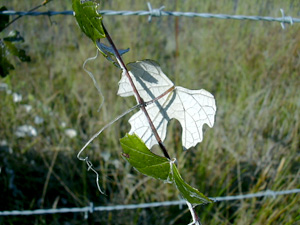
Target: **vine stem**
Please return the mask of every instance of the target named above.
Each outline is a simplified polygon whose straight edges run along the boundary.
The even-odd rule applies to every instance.
[[[114,51],[116,59],[125,73],[126,77],[127,77],[135,95],[137,100],[140,105],[140,107],[147,119],[153,133],[163,153],[166,158],[170,159],[170,157],[165,146],[164,145],[159,135],[158,134],[156,129],[150,117],[146,108],[146,104],[140,95],[132,79],[129,74],[129,72],[127,68],[112,39],[105,27],[103,23],[102,22],[103,29],[107,39]]]
[[[189,209],[192,216],[193,221],[189,224],[187,225],[202,225],[197,214],[196,213],[195,209],[193,208],[192,204],[187,201],[186,202],[187,204]]]

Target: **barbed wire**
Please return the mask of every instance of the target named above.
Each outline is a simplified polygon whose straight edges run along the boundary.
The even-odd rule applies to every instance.
[[[173,206],[177,205],[181,206],[186,205],[186,200],[179,200],[177,201],[171,201],[157,202],[137,204],[122,205],[106,206],[100,206],[94,207],[94,203],[90,203],[90,206],[79,208],[71,208],[49,209],[28,210],[20,211],[16,210],[10,211],[4,211],[0,212],[0,216],[9,216],[32,215],[54,214],[61,213],[92,213],[96,211],[107,211],[124,210],[128,210],[145,208],[149,208],[167,206]],[[232,196],[228,196],[211,198],[214,202],[218,202],[238,200],[245,199],[261,197],[272,197],[274,198],[279,195],[284,195],[295,194],[300,193],[300,189],[293,189],[291,190],[275,191],[269,190],[262,192],[255,193],[251,194]]]
[[[195,17],[208,18],[225,19],[244,20],[261,21],[274,22],[278,22],[282,24],[289,24],[293,25],[295,23],[300,23],[300,18],[294,18],[290,16],[285,16],[283,9],[279,9],[283,17],[274,17],[254,16],[238,15],[216,14],[206,13],[184,12],[180,12],[176,11],[172,12],[163,10],[164,7],[160,7],[159,9],[152,9],[151,4],[148,3],[149,11],[123,11],[103,10],[99,11],[100,14],[110,16],[115,16],[119,15],[124,16],[149,16],[148,20],[151,21],[152,17],[170,16],[183,17],[189,17],[191,18]],[[5,11],[0,11],[0,15],[10,15],[33,16],[39,16],[43,15],[45,16],[66,15],[73,15],[73,11],[55,11],[35,12],[31,12],[17,11],[7,10]]]

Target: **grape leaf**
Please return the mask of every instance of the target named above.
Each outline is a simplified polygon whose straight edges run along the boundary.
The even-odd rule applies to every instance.
[[[123,158],[127,160],[135,169],[144,174],[152,177],[158,179],[165,181],[168,181],[168,177],[170,173],[170,164],[168,159],[164,157],[159,156],[155,154],[150,151],[139,137],[135,135],[131,135],[125,134],[127,135],[120,140],[123,151],[123,155],[122,153]]]
[[[98,13],[97,9],[98,5],[97,3],[93,1],[81,0],[72,0],[72,7],[74,11],[74,14],[78,24],[83,32],[95,43],[97,39],[105,38],[105,35],[104,30],[102,26],[102,15]]]
[[[7,54],[6,49],[4,44],[1,40],[0,38],[0,76],[2,77],[6,77],[9,73],[9,71],[14,69],[14,67],[9,61],[7,58]]]
[[[194,206],[196,205],[209,203],[213,202],[212,200],[208,198],[196,189],[192,187],[183,180],[175,164],[171,162],[171,165],[172,169],[171,169],[173,181],[175,185],[180,192],[183,198],[193,205]]]
[[[31,61],[31,60],[30,56],[26,55],[26,54],[25,50],[18,48],[11,42],[9,41],[4,41],[4,43],[9,53],[13,55],[18,57],[22,62],[27,62]]]
[[[97,48],[105,58],[109,61],[114,63],[114,65],[118,67],[118,63],[111,57],[115,55],[115,53],[112,48],[107,46],[99,41],[100,39],[106,37],[103,26],[102,21],[102,15],[98,13],[97,8],[98,8],[98,4],[92,0],[72,0],[72,5],[74,12],[74,14],[78,24],[83,32],[93,41]],[[128,52],[129,48],[124,50],[118,50],[119,54],[121,55]]]
[[[203,204],[213,202],[196,189],[184,182],[175,164],[174,165],[175,160],[171,161],[164,157],[159,156],[152,153],[138,136],[134,134],[135,135],[125,134],[127,135],[120,140],[123,150],[122,156],[126,160],[137,170],[143,174],[154,178],[162,180],[169,183],[173,183],[179,191],[182,197],[193,205]]]
[[[158,100],[154,103],[147,106],[146,108],[153,123],[162,141],[165,139],[166,135],[168,121],[174,118],[178,120],[182,127],[182,146],[187,149],[194,146],[203,140],[203,133],[202,128],[205,123],[210,127],[212,127],[214,123],[216,110],[216,103],[213,95],[203,89],[199,90],[191,90],[178,86],[176,86],[174,90]],[[139,93],[145,102],[149,101],[161,95],[174,85],[172,81],[163,73],[158,63],[151,60],[144,60],[128,64],[129,73]],[[130,134],[135,133],[143,140],[148,148],[150,148],[157,143],[156,139],[153,134],[144,113],[140,110],[129,119],[131,126]],[[125,97],[134,95],[128,79],[123,72],[119,85],[118,95]]]

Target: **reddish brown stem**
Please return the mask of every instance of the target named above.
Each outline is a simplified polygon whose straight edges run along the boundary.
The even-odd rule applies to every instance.
[[[149,101],[145,102],[145,106],[146,106],[153,103],[157,101],[161,98],[165,96],[165,95],[169,93],[175,89],[175,86],[173,86],[167,90],[162,94],[155,98]]]
[[[170,159],[170,157],[167,151],[167,150],[163,144],[161,139],[157,132],[157,131],[146,109],[146,105],[144,101],[141,97],[133,82],[132,78],[130,76],[127,68],[113,41],[105,27],[103,23],[102,22],[103,29],[107,39],[114,51],[116,57],[119,61],[121,63],[121,67],[125,70],[125,74],[128,79],[131,86],[139,104],[140,104],[141,109],[144,113],[147,119],[153,133],[163,153],[166,158]]]

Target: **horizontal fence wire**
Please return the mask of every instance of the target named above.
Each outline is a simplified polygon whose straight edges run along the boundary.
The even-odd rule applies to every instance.
[[[173,206],[177,205],[181,206],[186,205],[186,200],[179,200],[177,201],[173,201],[157,202],[138,204],[121,205],[107,206],[100,206],[94,207],[93,203],[90,204],[90,206],[79,208],[71,208],[49,209],[28,210],[20,211],[15,210],[13,211],[4,211],[0,212],[0,216],[10,216],[33,215],[55,214],[62,213],[92,213],[98,211],[104,211],[125,210],[140,209],[145,208],[149,208],[167,206]],[[275,198],[276,196],[281,195],[295,194],[300,193],[300,189],[291,189],[293,190],[273,191],[269,190],[262,192],[251,194],[232,196],[228,196],[212,198],[211,199],[215,202],[231,201],[245,199],[261,197],[271,197]]]
[[[284,10],[280,9],[282,17],[272,17],[256,16],[236,15],[216,14],[206,13],[184,12],[178,12],[164,11],[162,7],[158,9],[152,9],[151,5],[148,3],[149,11],[123,11],[103,10],[99,11],[100,14],[110,16],[119,16],[117,15],[126,16],[149,16],[149,20],[150,22],[152,17],[168,16],[185,17],[190,17],[190,18],[194,17],[209,18],[223,19],[246,20],[259,21],[276,22],[292,24],[296,23],[300,23],[300,18],[295,18],[288,16],[284,16]],[[74,15],[73,11],[55,11],[35,12],[31,12],[15,11],[7,10],[5,11],[0,11],[0,15],[8,15],[31,16],[39,16],[43,15],[45,16],[66,15]]]

